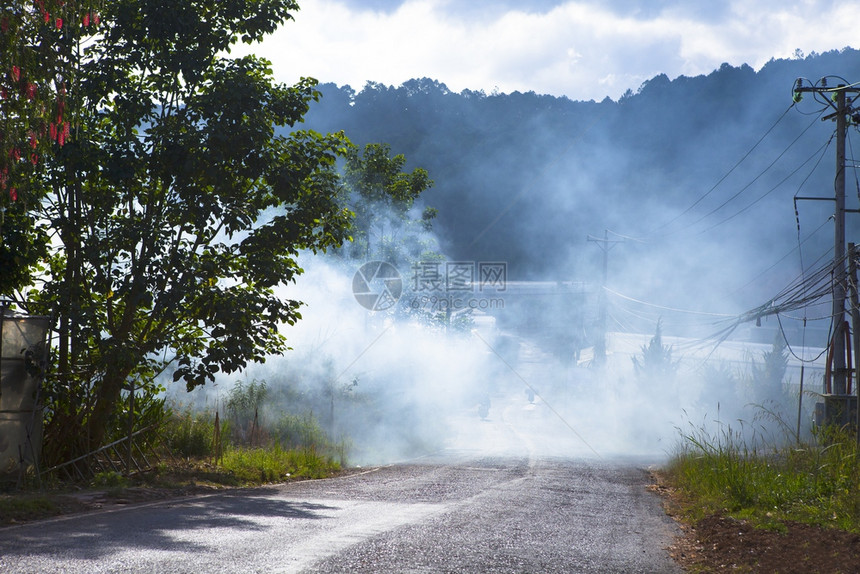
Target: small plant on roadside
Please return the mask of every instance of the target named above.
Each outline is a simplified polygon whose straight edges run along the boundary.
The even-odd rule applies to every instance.
[[[127,487],[130,483],[129,479],[118,472],[114,471],[108,471],[96,473],[92,480],[92,485],[97,488],[109,488],[114,489]]]
[[[237,381],[231,390],[225,403],[226,418],[232,425],[233,432],[231,436],[234,443],[252,446],[258,446],[264,442],[262,429],[261,410],[268,396],[268,387],[266,381],[255,379],[248,383]]]

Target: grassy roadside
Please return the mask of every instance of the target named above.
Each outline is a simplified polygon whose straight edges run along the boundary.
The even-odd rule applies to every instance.
[[[252,487],[275,483],[337,476],[343,472],[340,464],[309,449],[284,450],[277,446],[263,448],[229,449],[217,466],[207,457],[197,457],[157,464],[151,471],[131,477],[124,477],[114,473],[101,473],[88,483],[42,485],[42,489],[35,488],[0,493],[0,527],[19,523],[112,506],[211,492],[229,488]]]
[[[764,426],[754,428],[742,422],[736,428],[720,425],[715,433],[697,427],[682,435],[676,454],[664,466],[653,473],[653,490],[663,497],[665,511],[678,522],[682,533],[667,551],[686,571],[698,574],[733,572],[795,574],[857,572],[860,556],[860,451],[854,434],[836,429],[818,430],[805,442],[799,444],[789,432],[780,440],[769,440]]]
[[[64,483],[47,477],[38,486],[31,478],[25,490],[0,492],[0,526],[114,505],[153,500],[230,488],[252,487],[273,483],[330,477],[341,473],[347,447],[344,442],[333,443],[310,415],[283,415],[271,426],[257,425],[256,415],[257,404],[245,399],[248,421],[234,415],[231,422],[219,423],[212,413],[194,411],[188,408],[171,409],[153,437],[153,443],[161,445],[160,460],[151,470],[131,477],[112,472],[99,473],[88,482]],[[260,395],[265,386],[255,384],[240,388],[237,398],[246,399],[249,394]]]
[[[689,520],[698,520],[706,516],[718,514],[749,522],[756,527],[784,532],[787,521],[860,533],[860,451],[854,434],[836,429],[820,430],[802,445],[789,440],[777,444],[742,426],[735,429],[726,425],[713,434],[697,428],[683,435],[680,449],[663,469],[665,479],[677,492],[682,514]]]

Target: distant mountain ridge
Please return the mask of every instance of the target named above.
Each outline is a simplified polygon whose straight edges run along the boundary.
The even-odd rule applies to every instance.
[[[355,143],[388,142],[396,153],[405,153],[411,166],[426,167],[436,185],[424,195],[426,203],[440,209],[436,227],[447,255],[454,260],[507,262],[510,275],[521,279],[600,280],[602,251],[586,241],[588,235],[602,237],[606,228],[628,243],[611,251],[610,282],[620,290],[637,292],[641,297],[659,297],[680,286],[676,303],[700,304],[703,297],[729,298],[742,306],[757,303],[800,272],[800,255],[813,262],[832,248],[832,232],[821,228],[832,209],[829,202],[799,201],[796,219],[794,196],[833,196],[834,151],[826,146],[835,126],[818,118],[818,106],[809,95],[792,109],[792,90],[796,79],[837,75],[849,82],[860,81],[860,51],[847,48],[790,60],[772,60],[759,70],[725,64],[708,75],[675,78],[658,75],[616,101],[578,101],[533,93],[489,94],[474,91],[452,92],[441,82],[425,78],[411,80],[396,88],[370,82],[359,91],[330,84],[321,84],[322,100],[312,108],[303,127],[325,132],[343,130]],[[848,226],[850,241],[860,242],[857,214]],[[857,207],[853,170],[849,176],[849,207]],[[788,256],[801,240],[803,253]]]

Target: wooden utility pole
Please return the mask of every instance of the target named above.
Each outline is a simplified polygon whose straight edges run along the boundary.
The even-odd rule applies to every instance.
[[[598,323],[599,334],[594,346],[594,362],[598,365],[604,365],[606,358],[606,343],[607,321],[606,296],[605,289],[607,285],[608,271],[608,251],[617,244],[623,242],[623,240],[616,240],[610,241],[608,238],[608,230],[605,230],[603,239],[596,238],[592,236],[587,236],[587,241],[596,243],[600,246],[603,252],[603,273],[602,282],[599,294]]]
[[[833,394],[844,396],[847,392],[846,334],[844,326],[846,270],[845,261],[845,145],[847,124],[846,119],[846,103],[845,90],[841,89],[836,92],[836,168],[835,191],[835,224],[833,304],[834,337],[833,372]]]
[[[832,299],[833,338],[830,342],[832,359],[830,365],[833,385],[828,389],[826,380],[824,392],[832,395],[832,401],[825,397],[825,418],[829,423],[843,425],[854,421],[849,421],[848,381],[850,376],[847,359],[845,308],[847,282],[845,236],[845,142],[849,118],[856,122],[858,111],[853,110],[852,105],[860,92],[860,88],[855,85],[840,84],[835,87],[828,87],[825,77],[814,85],[804,87],[802,79],[797,79],[794,91],[794,101],[799,103],[803,93],[814,93],[817,101],[825,101],[834,111],[821,119],[825,120],[836,119],[836,174],[834,188],[835,211],[834,216],[834,261]]]

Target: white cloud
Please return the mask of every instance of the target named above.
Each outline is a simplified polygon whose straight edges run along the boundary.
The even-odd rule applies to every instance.
[[[856,35],[854,25],[860,18],[860,4],[822,1],[770,2],[735,1],[720,6],[669,0],[645,9],[632,0],[617,0],[614,5],[587,1],[521,3],[523,9],[465,9],[454,0],[409,0],[385,3],[385,10],[362,8],[363,3],[338,0],[305,0],[295,19],[253,50],[271,60],[278,79],[291,83],[303,75],[360,89],[368,80],[396,86],[412,78],[429,77],[444,83],[452,90],[532,91],[581,99],[617,98],[628,88],[635,90],[644,81],[662,72],[670,76],[707,74],[724,62],[758,68],[772,58],[790,58],[796,49],[821,52],[850,46]]]

